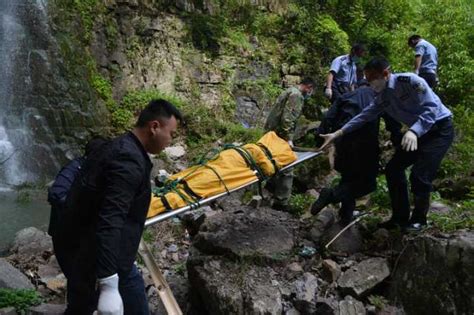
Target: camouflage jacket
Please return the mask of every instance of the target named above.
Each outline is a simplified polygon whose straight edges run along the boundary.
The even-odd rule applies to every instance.
[[[301,114],[303,106],[304,100],[302,93],[297,87],[290,87],[281,94],[276,101],[269,114],[266,121],[265,126],[265,131],[275,131],[278,136],[286,140],[293,140],[297,120]]]

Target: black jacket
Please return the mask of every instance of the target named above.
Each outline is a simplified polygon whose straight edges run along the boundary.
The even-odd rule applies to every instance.
[[[116,273],[125,274],[131,270],[142,234],[151,197],[150,176],[152,164],[144,148],[134,134],[130,132],[113,140],[99,151],[87,158],[67,197],[67,214],[68,218],[65,222],[63,233],[72,246],[82,247],[81,252],[87,247],[86,256],[81,258],[96,265],[97,278],[103,278]]]

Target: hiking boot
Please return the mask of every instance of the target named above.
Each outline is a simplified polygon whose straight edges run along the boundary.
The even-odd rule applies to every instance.
[[[320,193],[319,197],[313,204],[311,208],[311,214],[314,215],[318,214],[321,210],[331,203],[333,198],[332,189],[328,188],[323,188]]]

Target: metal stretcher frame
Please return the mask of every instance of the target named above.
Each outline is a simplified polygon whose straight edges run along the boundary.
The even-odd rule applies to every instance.
[[[257,178],[245,184],[230,190],[228,192],[224,192],[211,197],[206,198],[187,206],[176,209],[172,211],[168,211],[148,219],[145,223],[145,226],[149,226],[168,219],[182,213],[186,212],[190,210],[196,209],[209,203],[220,198],[228,195],[233,192],[240,190],[253,184],[259,182],[258,178]],[[322,154],[322,151],[314,152],[301,152],[295,151],[297,157],[296,161],[282,168],[279,172],[281,172],[294,167],[302,163],[303,162],[313,158]]]

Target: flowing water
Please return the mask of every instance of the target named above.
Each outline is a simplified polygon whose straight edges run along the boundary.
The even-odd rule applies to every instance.
[[[29,160],[36,159],[32,147],[36,143],[33,136],[35,132],[28,123],[32,116],[22,105],[29,102],[23,102],[29,94],[32,81],[28,68],[28,49],[31,42],[31,36],[24,24],[26,19],[24,12],[31,7],[46,19],[45,2],[39,0],[35,1],[21,0],[0,0],[0,253],[4,250],[13,239],[16,232],[25,227],[34,226],[42,229],[46,229],[49,216],[49,207],[47,203],[45,190],[33,197],[30,192],[24,191],[18,192],[14,187],[24,183],[37,181],[37,174],[30,166]],[[40,30],[45,28],[37,25]]]

